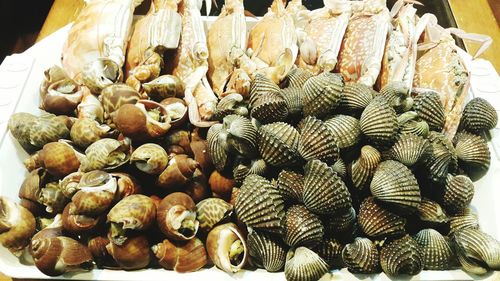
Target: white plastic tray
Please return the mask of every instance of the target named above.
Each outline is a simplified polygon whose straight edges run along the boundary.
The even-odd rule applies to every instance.
[[[6,132],[6,121],[12,112],[37,112],[39,103],[38,88],[43,77],[43,71],[53,65],[59,63],[62,46],[70,27],[66,26],[32,47],[23,54],[8,57],[0,67],[0,195],[18,200],[18,190],[27,172],[22,162],[28,156],[10,134]],[[284,273],[268,273],[264,270],[244,271],[230,275],[215,268],[211,268],[192,273],[181,274],[161,269],[151,269],[135,271],[117,271],[96,269],[87,273],[66,274],[56,279],[93,280],[214,280],[222,281],[227,280],[285,280]],[[490,144],[492,155],[491,167],[487,175],[475,184],[476,188],[472,208],[478,213],[481,228],[500,240],[500,186],[500,161],[493,147],[500,149],[500,132],[497,128],[494,132],[497,137],[494,145]],[[344,268],[333,272],[322,280],[475,280],[500,280],[500,272],[493,272],[481,277],[465,273],[461,270],[445,271],[424,271],[416,276],[403,276],[396,278],[388,278],[385,274],[369,275],[353,275]],[[0,246],[0,271],[9,276],[16,278],[48,278],[33,266],[22,264],[4,248]],[[484,79],[491,85],[499,85],[499,78],[489,62],[483,61],[471,62],[471,65],[479,64],[473,85],[484,85]],[[485,97],[500,108],[500,87],[496,86],[481,94],[480,89],[475,91],[474,95]],[[249,28],[255,20],[249,19]],[[207,21],[208,25],[214,18],[210,18]],[[10,101],[6,102],[7,97]]]

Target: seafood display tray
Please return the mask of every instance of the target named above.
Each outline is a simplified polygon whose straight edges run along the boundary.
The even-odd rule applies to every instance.
[[[43,77],[43,71],[51,66],[60,62],[61,49],[69,30],[68,25],[35,45],[24,53],[6,60],[0,69],[0,195],[14,199],[18,198],[18,190],[27,173],[22,161],[28,156],[14,138],[7,132],[6,125],[9,116],[14,112],[27,112],[38,113],[39,98],[38,89]],[[235,274],[230,275],[213,267],[195,272],[182,274],[162,269],[150,269],[134,271],[118,271],[103,269],[98,269],[84,273],[66,274],[56,279],[90,280],[202,280],[285,280],[285,275],[281,273],[269,273],[261,269],[253,271],[244,270]],[[480,224],[483,230],[500,240],[500,207],[498,203],[500,196],[500,161],[498,155],[500,148],[500,131],[497,127],[493,132],[495,143],[489,143],[492,155],[491,165],[487,175],[475,183],[475,195],[470,207],[478,214]],[[0,272],[15,278],[48,278],[34,266],[21,263],[6,249],[0,246]],[[422,271],[418,276],[403,276],[395,279],[410,280],[500,280],[500,272],[492,272],[480,277],[468,274],[459,269],[450,271]],[[373,275],[352,274],[345,269],[332,271],[330,276],[322,280],[396,280],[383,274]],[[496,94],[498,101],[490,101],[499,111],[500,107],[500,93]],[[248,19],[247,28],[251,28],[257,19]],[[208,16],[205,20],[208,27],[215,18]],[[495,72],[494,78],[499,79]]]

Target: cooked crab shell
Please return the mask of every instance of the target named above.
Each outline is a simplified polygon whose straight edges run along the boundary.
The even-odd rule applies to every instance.
[[[235,273],[242,269],[246,262],[248,253],[246,241],[238,228],[234,223],[228,223],[226,224],[220,225],[212,229],[207,236],[206,246],[208,255],[217,267],[229,273]]]
[[[130,163],[135,165],[138,169],[146,173],[155,175],[156,174],[160,174],[167,166],[169,158],[166,151],[160,146],[156,144],[151,143],[147,143],[140,146],[131,154]]]

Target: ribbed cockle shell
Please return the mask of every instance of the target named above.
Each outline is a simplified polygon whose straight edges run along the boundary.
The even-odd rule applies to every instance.
[[[396,112],[394,110],[383,97],[377,97],[370,102],[370,103],[364,110],[360,118],[360,126],[363,133],[368,139],[371,144],[380,147],[386,147],[392,145],[395,140],[398,127]]]
[[[304,91],[303,104],[304,115],[310,115],[318,117],[324,117],[334,110],[338,105],[342,97],[342,89],[344,86],[343,78],[339,75],[328,72],[324,72],[307,80],[303,86]]]
[[[250,119],[239,115],[229,115],[225,117],[224,116],[222,129],[227,135],[227,143],[231,150],[244,156],[245,157],[252,158],[257,155],[257,142],[258,134],[257,130],[252,123]]]
[[[464,169],[464,170],[474,182],[484,176],[488,170],[490,165],[491,157],[488,145],[485,140],[478,136],[465,132],[460,132],[455,135],[454,141],[456,154],[458,158],[459,166]]]
[[[414,98],[414,102],[412,110],[416,112],[419,118],[427,122],[431,130],[437,131],[441,131],[443,128],[445,119],[444,112],[444,108],[437,92],[431,91],[427,91],[420,93]]]
[[[287,210],[285,217],[285,233],[284,240],[288,245],[293,247],[300,246],[305,246],[312,247],[318,244],[322,240],[324,233],[324,229],[319,217],[312,213],[303,205],[294,205]]]
[[[344,267],[341,255],[342,254],[342,250],[344,246],[340,241],[332,237],[328,237],[320,242],[314,249],[321,258],[328,264],[330,269],[339,269]]]
[[[387,160],[379,164],[374,174],[370,187],[371,192],[376,199],[384,203],[389,204],[409,212],[414,211],[418,206],[420,204],[421,198],[419,186],[415,177],[411,171],[406,166],[399,162],[391,160]]]
[[[452,144],[442,133],[434,132],[430,132],[428,138],[431,148],[429,156],[425,160],[424,165],[425,169],[428,173],[428,177],[434,181],[440,182],[444,182],[448,174],[454,172],[457,166],[457,157],[455,149]]]
[[[302,198],[304,186],[304,176],[296,172],[287,170],[282,170],[278,176],[276,188],[282,196],[286,202],[302,202]]]
[[[299,138],[300,138],[299,132],[293,127],[286,123],[278,122],[262,126],[259,130],[258,149],[265,162],[275,166],[288,166],[297,164],[300,160],[300,157],[298,153]]]
[[[288,248],[283,242],[281,238],[277,237],[265,232],[252,231],[248,234],[247,241],[249,254],[255,262],[261,266],[269,272],[276,272],[282,270],[285,264],[287,250]]]
[[[284,233],[285,216],[284,201],[280,194],[269,181],[262,177],[257,175],[249,175],[245,180],[242,185],[235,205],[235,209],[237,217],[248,226],[256,229],[276,233]]]
[[[471,179],[464,175],[455,175],[448,174],[445,184],[444,189],[444,194],[442,199],[443,207],[448,211],[453,214],[463,211],[468,207],[474,195],[474,185]]]
[[[298,126],[300,134],[298,149],[299,154],[307,161],[317,159],[331,164],[337,160],[339,156],[339,148],[337,145],[337,140],[325,124],[320,120],[312,116],[307,116],[300,122]]]
[[[364,145],[361,149],[360,155],[358,159],[354,160],[351,164],[350,169],[350,175],[353,185],[357,188],[361,190],[370,183],[374,173],[382,158],[380,152],[375,148],[368,145]]]
[[[305,247],[299,247],[291,250],[287,254],[284,272],[285,271],[286,279],[290,281],[308,281],[319,280],[324,274],[328,272],[329,268],[328,264],[315,252]]]
[[[419,244],[408,235],[406,236],[383,245],[383,246],[380,252],[380,263],[383,271],[388,275],[393,276],[401,274],[416,275],[423,269],[424,265],[423,254]]]
[[[351,82],[347,82],[344,87],[343,92],[344,93],[339,106],[342,111],[348,114],[352,114],[354,116],[359,117],[361,113],[368,105],[372,100],[376,92],[372,88],[360,83]]]
[[[388,154],[389,158],[398,161],[407,166],[411,167],[423,161],[427,156],[430,152],[429,144],[427,140],[419,136],[412,134],[406,134],[401,136],[397,142],[393,145]]]
[[[497,125],[498,121],[498,116],[496,111],[494,107],[485,99],[476,97],[469,102],[464,108],[460,122],[460,128],[472,133],[479,134],[482,132],[491,130]]]
[[[447,270],[453,267],[454,253],[450,244],[448,240],[440,234],[440,233],[433,229],[423,229],[413,236],[413,239],[418,243],[422,250],[422,256],[424,265],[424,269],[433,270]]]
[[[379,262],[379,252],[376,246],[370,239],[366,238],[361,238],[359,237],[354,240],[354,242],[346,245],[342,251],[342,258],[349,271],[355,273],[361,273],[365,274],[376,273],[380,272],[381,270]]]
[[[363,201],[360,207],[358,217],[358,223],[362,231],[369,236],[374,238],[383,237],[398,236],[405,233],[405,226],[406,220],[403,218],[385,209],[378,204],[372,196]]]
[[[361,134],[361,130],[359,120],[353,117],[346,115],[337,115],[325,121],[324,124],[330,131],[336,140],[339,148],[342,149],[354,146],[360,141]]]
[[[453,245],[459,261],[465,271],[477,274],[485,274],[489,269],[498,270],[500,269],[500,242],[488,234],[478,229],[469,229],[457,230],[452,236]]]

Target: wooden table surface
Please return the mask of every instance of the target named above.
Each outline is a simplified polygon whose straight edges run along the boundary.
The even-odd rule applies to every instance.
[[[499,73],[500,71],[500,25],[496,20],[493,12],[487,0],[449,0],[453,12],[459,28],[469,32],[486,34],[492,37],[494,41],[492,45],[481,57],[492,62]],[[55,0],[44,24],[39,34],[37,41],[41,40],[74,20],[83,6],[83,0]],[[473,52],[478,48],[473,44],[466,42],[467,47],[469,51]],[[0,273],[0,281],[8,281],[13,280],[8,277]]]

